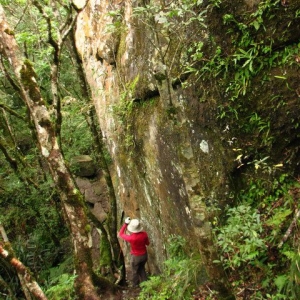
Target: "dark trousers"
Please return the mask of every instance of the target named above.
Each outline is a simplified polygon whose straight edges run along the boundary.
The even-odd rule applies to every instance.
[[[144,255],[139,256],[131,255],[131,260],[132,276],[132,280],[133,286],[138,286],[139,284],[140,283],[146,280],[147,280],[147,275],[145,269],[145,265],[147,261],[147,253]]]

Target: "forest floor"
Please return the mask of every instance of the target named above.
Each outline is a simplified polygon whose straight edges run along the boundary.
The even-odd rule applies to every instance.
[[[132,276],[132,272],[130,267],[128,265],[126,269],[127,271],[127,281],[126,279],[127,286],[121,291],[120,300],[132,300],[137,299],[140,293],[141,289],[138,287],[132,287],[130,279]]]
[[[131,271],[130,266],[127,266],[126,271],[127,269],[127,278],[126,282],[127,286],[123,287],[123,289],[119,291],[118,296],[117,294],[116,300],[137,300],[140,294],[141,290],[141,288],[137,287],[132,287],[130,279],[132,275]],[[192,298],[189,300],[204,300],[209,299],[214,300],[218,300],[218,297],[213,295],[212,289],[213,290],[212,284],[208,282],[198,287],[198,289],[194,292]]]
[[[121,299],[124,300],[130,300],[137,299],[140,293],[140,288],[134,288],[130,287],[122,291],[122,295]]]
[[[210,289],[208,286],[201,286],[200,290],[199,291],[195,291],[191,299],[192,300],[205,300],[207,299],[216,300],[219,298],[214,298]],[[122,295],[120,295],[120,300],[134,300],[138,299],[141,290],[140,288],[136,288],[128,287],[121,292]]]
[[[218,297],[213,295],[212,289],[213,289],[212,285],[210,283],[206,283],[200,286],[199,286],[197,290],[193,293],[193,295],[190,300],[204,300],[209,299],[214,300],[218,300]],[[131,284],[130,280],[127,280],[127,286],[122,289],[119,293],[117,297],[117,300],[134,300],[138,299],[139,296],[141,291],[141,288],[137,287],[132,287]],[[131,270],[127,268],[127,274],[130,279],[131,277]]]

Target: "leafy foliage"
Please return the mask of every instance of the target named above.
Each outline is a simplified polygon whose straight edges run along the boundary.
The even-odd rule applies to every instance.
[[[61,140],[62,146],[66,160],[70,161],[73,156],[80,155],[91,155],[93,152],[93,146],[91,133],[89,129],[84,115],[87,109],[88,109],[88,105],[77,99],[72,97],[65,97],[63,100],[63,106],[62,111],[63,111],[62,136]]]
[[[53,278],[51,282],[52,287],[47,290],[46,293],[48,299],[57,300],[72,300],[76,299],[75,295],[74,286],[74,281],[76,277],[76,275],[63,274],[55,278]]]
[[[18,257],[31,271],[41,284],[45,283],[47,278],[47,272],[61,263],[70,252],[71,246],[66,241],[69,235],[68,228],[64,225],[60,200],[54,186],[46,163],[40,154],[26,109],[18,96],[18,88],[13,84],[14,80],[3,55],[1,62],[0,84],[1,104],[5,109],[0,110],[0,121],[1,143],[7,152],[6,156],[0,150],[0,221],[4,225],[9,239]],[[14,35],[20,46],[24,46],[23,51],[28,60],[32,61],[43,96],[49,106],[52,104],[52,96],[50,75],[53,49],[48,43],[48,29],[45,20],[32,4],[27,1],[17,1],[1,1],[10,24],[14,30]],[[78,101],[63,101],[63,112],[66,116],[63,123],[62,136],[66,157],[84,153],[91,153],[91,137],[83,115],[84,106]],[[71,47],[67,44],[62,51],[60,65],[63,71],[60,75],[58,91],[60,99],[75,99],[79,98],[81,90],[74,65]],[[50,284],[57,284],[55,293],[51,290],[49,294],[58,294],[52,299],[65,299],[61,294],[69,295],[70,299],[74,299],[72,288],[73,278],[62,276],[59,281],[50,281]],[[52,17],[53,32],[61,25],[52,13],[55,8],[58,17],[63,19],[67,5],[63,6],[56,2],[51,10],[45,2],[45,9]],[[19,295],[18,279],[9,281],[16,285],[12,288]],[[6,268],[0,268],[0,276],[5,276]],[[6,157],[10,157],[10,161]],[[13,276],[17,276],[12,272]]]
[[[300,43],[282,43],[282,48],[276,45],[272,34],[266,34],[267,39],[260,39],[262,33],[271,29],[265,27],[267,22],[275,19],[281,1],[260,1],[252,13],[245,12],[242,16],[236,16],[232,13],[219,14],[223,18],[224,30],[228,30],[224,36],[229,38],[233,46],[229,49],[226,45],[212,40],[210,46],[211,51],[207,51],[202,42],[196,42],[189,50],[191,60],[186,63],[186,72],[194,74],[197,81],[212,82],[217,88],[223,99],[218,107],[219,113],[218,118],[238,132],[244,132],[255,137],[258,142],[261,138],[263,146],[271,148],[272,143],[274,142],[272,118],[264,112],[264,116],[255,109],[255,99],[251,99],[254,90],[269,84],[272,80],[285,81],[288,86],[288,78],[284,71],[287,66],[297,68],[297,57],[299,57]],[[274,90],[274,111],[286,104]],[[210,1],[214,11],[220,12],[227,5],[220,1]],[[266,106],[270,109],[272,105],[268,106],[267,99],[259,105]],[[271,75],[275,68],[279,74]],[[273,34],[278,28],[273,27]],[[257,116],[257,121],[253,118]]]
[[[172,235],[169,239],[169,245],[167,249],[169,257],[165,262],[163,272],[160,276],[151,276],[149,280],[142,283],[142,291],[138,299],[142,300],[151,299],[156,300],[179,299],[177,300],[186,299],[191,299],[193,292],[196,288],[201,276],[201,261],[197,255],[188,255],[187,249],[185,249],[186,243],[184,237]]]
[[[252,262],[256,259],[262,258],[266,253],[266,246],[263,239],[260,236],[263,230],[259,214],[248,205],[244,205],[242,204],[237,207],[228,209],[227,214],[228,218],[224,227],[219,230],[217,237],[217,245],[221,248],[221,252],[225,254],[221,259],[221,261],[226,268],[236,269],[238,267],[245,266],[250,262]]]
[[[216,242],[220,250],[220,259],[215,261],[215,263],[221,263],[228,272],[234,283],[235,288],[244,290],[245,295],[251,294],[251,298],[260,299],[296,299],[299,294],[299,287],[297,283],[299,280],[299,273],[298,228],[291,232],[292,238],[285,242],[281,251],[280,245],[290,224],[291,216],[295,214],[295,209],[299,209],[297,198],[300,186],[298,181],[290,180],[284,175],[278,179],[274,179],[273,183],[265,184],[254,182],[250,185],[248,191],[243,191],[239,197],[244,201],[235,207],[227,209],[227,216],[225,224],[215,228]]]

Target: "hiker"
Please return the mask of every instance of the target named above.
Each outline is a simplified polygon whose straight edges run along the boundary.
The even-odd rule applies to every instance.
[[[119,232],[119,237],[130,243],[131,249],[130,254],[131,252],[131,262],[130,260],[132,271],[132,283],[134,287],[138,287],[141,282],[147,280],[147,275],[145,270],[145,266],[148,257],[147,252],[147,248],[145,247],[149,245],[149,240],[148,235],[142,228],[139,219],[130,219],[130,217],[127,217],[124,223]],[[131,234],[125,234],[126,228]]]

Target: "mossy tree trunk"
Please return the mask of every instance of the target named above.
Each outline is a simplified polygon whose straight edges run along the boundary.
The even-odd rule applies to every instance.
[[[106,229],[102,225],[98,226],[102,232],[104,240],[109,242],[111,257],[110,266],[113,273],[119,272],[120,277],[118,281],[122,284],[125,280],[125,264],[124,257],[117,235],[117,199],[112,179],[107,161],[105,157],[105,146],[103,142],[103,138],[102,131],[99,124],[94,106],[89,103],[88,102],[89,108],[86,114],[86,120],[91,131],[94,143],[94,148],[96,156],[96,160],[102,171],[105,179],[108,190],[110,207]],[[78,78],[79,76],[82,96],[87,101],[92,98],[87,80],[85,74],[81,59],[78,52],[76,50],[75,33],[74,30],[70,36],[70,52],[74,57]],[[92,218],[92,222],[97,226],[99,223]]]
[[[59,145],[55,124],[52,119],[49,111],[41,95],[39,87],[37,83],[37,77],[30,62],[23,57],[19,49],[12,31],[7,24],[2,6],[0,4],[0,51],[2,56],[11,67],[16,79],[21,97],[25,103],[29,112],[30,117],[35,129],[41,154],[46,160],[54,182],[59,193],[64,211],[65,222],[67,223],[70,229],[73,244],[75,260],[75,267],[77,275],[76,284],[77,295],[81,299],[95,300],[100,298],[97,291],[96,284],[104,289],[113,289],[113,285],[105,279],[97,277],[93,271],[92,264],[90,242],[91,238],[90,234],[86,208],[83,196],[78,189],[70,172],[66,164]]]
[[[95,109],[92,105],[88,113],[88,122],[92,132],[93,137],[97,155],[97,160],[103,172],[105,178],[109,193],[110,209],[108,216],[108,224],[107,228],[109,235],[109,239],[112,255],[112,268],[120,270],[120,279],[122,283],[125,278],[125,267],[124,256],[121,248],[119,242],[117,235],[117,200],[112,180],[109,169],[105,157],[102,133],[101,129],[97,128],[96,121],[96,114]]]

